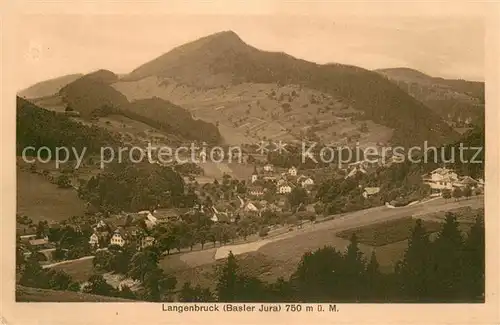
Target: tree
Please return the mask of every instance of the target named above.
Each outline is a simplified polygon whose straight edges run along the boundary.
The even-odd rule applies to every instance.
[[[155,253],[149,250],[145,250],[135,254],[131,259],[129,269],[127,273],[128,276],[135,280],[139,280],[144,283],[147,274],[153,271],[157,268],[158,258]]]
[[[363,258],[362,253],[359,248],[358,243],[357,237],[355,233],[353,233],[350,239],[350,243],[347,248],[343,256],[344,264],[345,280],[344,284],[352,289],[347,293],[346,291],[347,298],[352,299],[359,299],[360,295],[363,290],[363,276],[365,269],[365,264]]]
[[[448,189],[443,189],[442,192],[442,197],[446,200],[450,199],[451,197],[451,191]]]
[[[296,210],[301,204],[305,204],[307,201],[308,196],[306,191],[304,188],[300,187],[297,187],[293,188],[288,197],[292,210]]]
[[[50,270],[46,273],[49,278],[49,286],[51,289],[58,290],[67,290],[72,281],[71,277],[66,273],[64,271],[58,270]]]
[[[49,282],[49,278],[46,273],[41,267],[33,254],[27,259],[27,260],[20,278],[19,283],[24,286],[40,288],[44,288],[46,289],[50,288]]]
[[[106,282],[102,275],[94,274],[89,278],[88,282],[84,288],[83,292],[94,294],[108,296],[114,296],[118,295],[116,289]]]
[[[462,269],[461,260],[461,253],[463,246],[463,240],[455,214],[447,211],[445,222],[435,241],[432,245],[433,267],[432,275],[434,279],[431,289],[431,296],[436,299],[441,299],[445,301],[456,298],[459,294],[459,288]]]
[[[228,302],[235,301],[237,297],[237,279],[238,265],[235,257],[231,251],[230,251],[227,259],[225,263],[218,268],[217,273],[216,294],[217,292],[218,301],[223,302]]]
[[[179,301],[184,302],[209,302],[214,300],[213,296],[209,289],[202,289],[200,285],[195,286],[197,287],[192,288],[189,282],[185,282],[180,292],[179,297]]]
[[[382,295],[381,289],[384,287],[381,284],[382,276],[380,272],[378,260],[377,260],[375,251],[372,251],[371,256],[366,268],[366,279],[365,277],[366,285],[366,293],[369,298],[376,299],[380,299]]]
[[[347,278],[345,275],[343,257],[341,253],[331,247],[325,247],[312,252],[308,252],[303,255],[296,270],[290,277],[290,286],[300,300],[317,301],[321,301],[345,298],[346,291],[352,289],[346,287],[345,281]]]
[[[431,261],[429,255],[431,248],[429,239],[423,227],[421,219],[417,219],[415,226],[409,239],[408,246],[403,258],[396,266],[396,272],[398,276],[399,284],[402,295],[417,300],[424,300],[428,298],[428,294],[432,285],[429,273]]]
[[[137,298],[135,294],[130,288],[130,287],[126,285],[122,285],[120,288],[119,296],[125,299],[129,299],[134,300]]]
[[[57,184],[59,188],[68,188],[72,187],[71,182],[68,176],[64,174],[60,175],[59,175],[56,181],[56,185]]]
[[[145,274],[143,283],[144,291],[144,296],[145,300],[150,301],[160,301],[165,293],[169,291],[174,289],[177,283],[176,278],[172,276],[168,276],[164,274],[163,270],[156,268]]]
[[[94,269],[95,268],[99,270],[110,271],[113,269],[114,261],[114,254],[107,250],[101,250],[96,252],[95,256],[92,262],[93,262]]]
[[[467,186],[463,189],[463,196],[467,198],[468,200],[472,195],[472,191],[471,187]]]
[[[452,192],[452,197],[456,200],[458,201],[462,196],[462,191],[459,187],[455,187]]]
[[[43,238],[48,235],[49,231],[48,222],[46,221],[39,221],[36,227],[36,234],[37,238]]]
[[[72,282],[68,287],[68,289],[69,291],[78,292],[81,290],[81,287],[79,283],[77,282]]]
[[[462,257],[463,272],[462,281],[462,292],[465,299],[476,301],[484,301],[485,287],[485,236],[484,219],[482,215],[477,215],[475,223],[469,232],[465,242]]]

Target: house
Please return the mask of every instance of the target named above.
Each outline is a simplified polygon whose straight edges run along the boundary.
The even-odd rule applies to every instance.
[[[251,183],[255,183],[258,179],[259,176],[258,175],[256,171],[251,175]]]
[[[247,212],[258,212],[259,210],[255,204],[251,202],[249,202],[245,205],[244,210]]]
[[[295,176],[293,177],[297,176],[297,173],[298,171],[296,167],[292,166],[292,167],[288,169],[288,174],[291,176]]]
[[[359,166],[354,166],[350,171],[345,177],[345,179],[353,177],[360,174],[366,174],[367,172],[363,167]]]
[[[157,223],[163,223],[176,221],[180,220],[182,214],[180,210],[173,208],[171,209],[158,209],[154,211],[153,212],[153,216],[156,220]]]
[[[37,239],[30,239],[29,241],[29,245],[38,247],[43,246],[49,244],[49,241],[47,236],[45,236],[45,237]]]
[[[271,175],[267,175],[263,177],[263,180],[266,181],[271,181],[271,182],[275,183],[277,180],[276,176]]]
[[[155,238],[151,236],[144,236],[140,238],[138,245],[139,245],[139,249],[144,249],[144,248],[153,246],[155,242]]]
[[[314,185],[314,180],[310,177],[302,175],[297,180],[299,184],[303,187],[308,187]]]
[[[263,167],[264,171],[269,172],[273,172],[274,170],[274,169],[273,165],[269,164],[267,164]]]
[[[37,235],[36,234],[32,234],[30,235],[22,235],[19,237],[21,241],[21,242],[28,243],[29,243],[29,241],[36,239]]]
[[[265,193],[265,188],[264,188],[260,186],[253,186],[255,187],[250,187],[248,190],[248,192],[250,195],[259,197],[264,195]]]
[[[286,182],[278,186],[277,193],[282,194],[286,194],[291,193],[293,186],[289,183]]]
[[[95,226],[96,229],[105,229],[107,228],[107,224],[102,220],[100,220]]]
[[[95,232],[90,236],[89,241],[89,245],[93,248],[102,248],[106,246],[107,246],[109,235],[110,234],[106,231],[107,232]]]
[[[429,185],[431,189],[431,195],[439,195],[445,189],[449,190],[453,190],[453,184],[459,180],[457,174],[453,170],[445,168],[437,168],[430,173],[422,176],[422,179],[424,183]]]
[[[380,192],[380,187],[365,187],[363,192],[362,195],[365,199]]]
[[[128,239],[129,239],[129,235],[127,234],[123,228],[119,228],[115,230],[110,240],[110,245],[117,245],[122,247],[126,244]]]
[[[474,190],[477,186],[478,188],[479,183],[478,181],[469,176],[462,176],[464,177],[459,177],[459,180],[452,185],[460,188],[469,187]]]
[[[231,221],[231,219],[228,212],[224,212],[218,211],[216,207],[212,207],[212,216],[210,219],[211,221],[216,222],[225,222],[227,223]]]

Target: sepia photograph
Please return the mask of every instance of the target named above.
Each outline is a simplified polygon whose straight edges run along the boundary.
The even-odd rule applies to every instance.
[[[498,227],[498,212],[486,210],[485,200],[497,201],[499,192],[485,191],[487,182],[499,182],[484,167],[496,169],[499,163],[486,159],[486,90],[487,18],[475,13],[456,15],[416,13],[364,15],[318,11],[308,14],[292,11],[261,14],[245,12],[127,14],[75,12],[23,13],[12,20],[10,56],[16,58],[13,83],[15,102],[11,126],[16,158],[12,169],[15,222],[1,228],[16,239],[2,248],[11,251],[16,303],[155,303],[157,311],[179,314],[216,312],[293,314],[318,313],[333,316],[346,304],[483,305],[488,302],[486,268],[486,227]],[[498,142],[491,147],[498,157]],[[489,130],[497,142],[497,130]]]

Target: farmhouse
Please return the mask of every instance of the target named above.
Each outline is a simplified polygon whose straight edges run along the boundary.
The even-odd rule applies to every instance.
[[[359,166],[354,166],[350,171],[345,177],[345,179],[353,177],[360,174],[366,174],[367,172],[363,167]]]
[[[102,248],[107,246],[109,237],[109,233],[107,232],[95,232],[90,236],[89,241],[89,245],[93,248]]]
[[[297,176],[297,173],[298,171],[296,167],[292,166],[292,167],[288,169],[288,174],[291,176],[295,176],[293,177]]]
[[[254,186],[249,188],[248,193],[253,196],[260,197],[264,195],[265,193],[265,189],[263,187],[259,186]]]
[[[365,198],[367,198],[380,192],[380,188],[378,187],[365,187],[363,192],[362,195]]]
[[[140,246],[137,248],[141,249],[145,249],[144,248],[153,246],[154,242],[155,242],[155,238],[151,236],[143,236],[145,237],[141,237],[138,244]]]
[[[293,187],[290,183],[286,182],[278,186],[277,193],[282,194],[286,194],[291,193]]]
[[[274,169],[273,165],[269,164],[267,164],[263,167],[264,171],[269,172],[273,172],[274,170]]]
[[[302,175],[298,178],[297,182],[303,187],[308,187],[314,185],[314,180],[310,177]]]
[[[472,189],[473,189],[479,186],[479,182],[471,177],[469,176],[462,176],[464,177],[459,177],[459,180],[452,185],[460,188],[469,187]]]
[[[47,236],[45,236],[45,237],[37,239],[33,239],[29,240],[29,245],[37,247],[41,247],[46,245],[49,244],[49,241]]]

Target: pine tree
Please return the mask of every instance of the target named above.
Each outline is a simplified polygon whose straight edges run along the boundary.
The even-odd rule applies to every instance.
[[[404,298],[418,301],[427,299],[431,285],[429,275],[429,270],[430,262],[429,255],[430,244],[429,239],[422,225],[422,221],[418,218],[416,224],[409,239],[408,246],[403,259],[397,266],[397,274],[401,293]]]
[[[217,295],[220,302],[227,302],[234,301],[237,297],[237,279],[238,265],[235,257],[230,250],[227,260],[218,270],[218,276],[216,288]]]
[[[463,239],[459,229],[455,214],[447,211],[445,223],[436,240],[432,245],[432,253],[434,257],[433,262],[433,276],[435,280],[432,289],[432,297],[441,300],[451,301],[449,299],[456,299],[459,293],[459,289],[462,270],[461,256],[463,247]]]
[[[485,285],[485,236],[484,219],[482,215],[477,215],[475,224],[474,224],[469,233],[465,242],[462,257],[463,268],[462,279],[462,292],[466,299],[471,300],[477,300],[484,301]]]
[[[375,251],[372,252],[369,263],[367,264],[366,271],[365,279],[366,283],[366,293],[369,299],[375,299],[379,300],[382,298],[383,292],[381,291],[382,287],[380,284],[381,278],[381,274],[379,268],[379,264],[376,255]]]
[[[346,296],[349,300],[353,299],[358,300],[364,290],[363,285],[364,280],[365,264],[362,253],[358,246],[358,242],[357,237],[355,233],[353,233],[350,239],[350,243],[344,255],[344,262],[343,269],[344,282],[347,287],[344,292]]]

